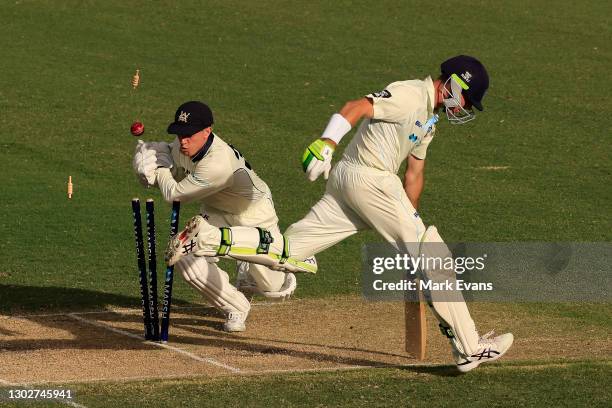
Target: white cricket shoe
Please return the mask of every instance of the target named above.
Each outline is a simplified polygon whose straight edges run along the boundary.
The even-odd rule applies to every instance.
[[[172,266],[183,256],[187,255],[193,251],[197,246],[194,238],[198,235],[203,226],[210,226],[201,215],[196,215],[187,222],[186,227],[182,231],[170,238],[165,254],[165,260],[168,265]]]
[[[257,286],[257,284],[249,273],[250,263],[242,261],[237,261],[237,272],[235,286],[238,290],[247,296],[247,298],[251,297],[255,294],[262,294],[262,293]]]
[[[245,312],[233,311],[228,313],[226,320],[223,326],[223,330],[227,332],[242,332],[246,330],[245,322],[248,316],[249,311]]]
[[[465,373],[479,366],[480,364],[495,361],[504,355],[509,349],[513,343],[514,338],[512,334],[510,333],[503,334],[492,338],[494,331],[492,331],[480,337],[477,352],[467,357],[462,354],[453,346],[452,351],[459,371]]]

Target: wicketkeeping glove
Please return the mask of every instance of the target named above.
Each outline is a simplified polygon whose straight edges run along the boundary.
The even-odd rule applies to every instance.
[[[158,142],[153,144],[152,148],[156,153],[156,162],[157,168],[161,167],[168,168],[173,168],[173,160],[172,158],[169,144],[164,142]]]
[[[303,169],[309,181],[314,181],[322,174],[324,174],[324,178],[327,180],[330,173],[332,156],[334,151],[333,147],[321,139],[318,139],[310,144],[303,154],[302,161]]]
[[[157,166],[156,154],[155,150],[151,149],[149,144],[139,140],[136,146],[133,162],[133,167],[142,185],[146,187],[154,185],[155,181],[155,170]]]

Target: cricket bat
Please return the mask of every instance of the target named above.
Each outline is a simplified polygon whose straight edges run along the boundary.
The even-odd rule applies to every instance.
[[[412,355],[418,360],[423,361],[426,355],[427,327],[426,317],[425,313],[426,305],[423,298],[422,292],[419,290],[419,302],[405,302],[405,350],[408,354]]]

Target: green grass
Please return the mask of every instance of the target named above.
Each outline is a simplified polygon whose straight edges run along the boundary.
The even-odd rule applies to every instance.
[[[501,407],[514,406],[523,407],[546,406],[573,407],[579,406],[602,407],[608,406],[611,398],[610,391],[604,386],[612,372],[610,363],[576,363],[545,366],[521,364],[483,367],[468,375],[457,375],[452,367],[423,367],[400,369],[382,369],[321,373],[290,374],[259,377],[246,377],[215,379],[170,380],[147,382],[86,384],[69,387],[76,396],[76,401],[89,407],[160,407],[269,407],[273,406],[294,407],[387,407],[391,406],[414,407],[452,407],[469,405],[475,407]],[[8,406],[24,406],[16,404]]]
[[[133,245],[130,199],[135,196],[156,198],[159,243],[166,239],[169,210],[157,191],[141,189],[131,170],[134,141],[127,131],[134,120],[143,120],[148,140],[171,140],[164,132],[178,104],[199,98],[209,103],[215,113],[217,133],[240,149],[272,190],[283,229],[303,216],[324,191],[324,182],[307,183],[298,163],[305,146],[322,131],[330,115],[348,100],[383,88],[392,81],[436,75],[440,61],[458,53],[476,54],[488,67],[492,81],[483,112],[474,122],[457,128],[443,122],[428,152],[426,186],[419,210],[427,224],[435,224],[447,241],[610,241],[612,237],[612,178],[610,126],[606,116],[612,109],[612,97],[606,87],[612,62],[610,4],[604,1],[561,1],[552,6],[544,0],[503,2],[470,1],[461,7],[413,1],[259,2],[217,1],[146,2],[42,1],[0,2],[0,159],[3,179],[0,206],[0,311],[85,310],[111,305],[137,307],[139,300]],[[402,370],[310,375],[239,380],[245,387],[227,387],[233,380],[203,385],[193,381],[182,385],[201,402],[217,397],[231,407],[232,393],[254,393],[259,404],[285,398],[289,405],[385,405],[390,401],[416,406],[444,394],[443,405],[458,405],[466,393],[476,401],[490,390],[493,405],[581,405],[592,397],[595,405],[610,397],[596,387],[610,366],[586,363],[568,368],[489,370],[470,376],[449,379],[430,373],[405,378]],[[360,245],[380,239],[369,231],[349,239],[319,255],[320,273],[314,277],[300,277],[298,297],[318,297],[360,292]],[[125,385],[116,385],[115,393],[98,386],[82,386],[90,404],[98,394],[121,402],[125,406],[139,406]],[[577,321],[588,319],[609,325],[609,313],[581,313],[579,307],[549,305]],[[175,303],[194,301],[199,297],[179,277],[175,285]],[[163,383],[160,391],[145,383],[131,386],[136,391],[149,390],[170,402],[174,383]],[[139,67],[143,82],[137,91],[130,89],[131,75]],[[72,175],[76,194],[70,202],[65,195],[67,176]],[[183,220],[197,211],[195,204],[182,208]],[[508,166],[506,170],[483,170],[488,166]],[[382,388],[363,388],[379,382]]]
[[[609,205],[612,198],[609,129],[604,115],[612,106],[609,93],[601,91],[612,58],[606,39],[612,31],[605,17],[612,8],[604,2],[563,3],[551,11],[546,2],[471,2],[469,7],[457,10],[452,31],[445,12],[426,9],[418,2],[378,2],[375,8],[366,2],[311,3],[307,4],[222,2],[147,3],[26,1],[0,4],[0,43],[5,54],[0,63],[0,98],[4,176],[0,231],[5,238],[0,248],[5,262],[0,284],[70,287],[126,296],[134,295],[130,198],[151,196],[157,199],[159,240],[165,237],[168,211],[156,191],[144,191],[135,181],[130,164],[134,141],[127,130],[136,117],[145,123],[147,139],[170,140],[164,131],[178,103],[193,98],[207,101],[215,111],[217,132],[240,148],[272,190],[283,228],[302,217],[320,196],[325,183],[307,183],[300,169],[299,158],[304,146],[322,130],[329,116],[347,100],[381,88],[391,81],[436,74],[440,60],[459,52],[475,54],[488,65],[492,80],[484,111],[473,123],[458,128],[443,123],[430,149],[421,212],[427,223],[436,225],[448,241],[502,241],[535,240],[580,241],[610,240],[612,228]],[[299,296],[321,296],[359,292],[359,247],[378,238],[373,232],[358,235],[319,255],[320,276],[301,278]],[[129,82],[136,67],[142,70],[142,86],[134,93]],[[73,201],[66,200],[65,184],[69,174],[74,178],[75,194]],[[192,291],[181,283],[177,285],[177,298],[194,299]],[[197,211],[193,205],[183,209],[183,219]],[[508,170],[488,171],[478,167],[509,166]]]

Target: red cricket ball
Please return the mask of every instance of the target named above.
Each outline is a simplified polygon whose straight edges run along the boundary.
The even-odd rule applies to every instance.
[[[144,132],[144,125],[140,122],[137,121],[132,124],[130,130],[132,135],[135,136],[139,136],[143,134]]]

